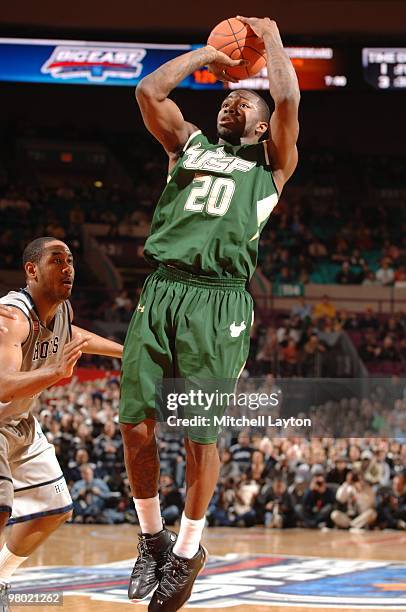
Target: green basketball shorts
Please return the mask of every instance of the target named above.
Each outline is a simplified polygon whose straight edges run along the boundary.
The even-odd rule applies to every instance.
[[[250,339],[249,334],[253,318],[253,301],[251,295],[246,291],[244,279],[214,279],[194,275],[172,268],[161,266],[146,279],[138,306],[134,313],[126,337],[122,364],[119,422],[137,424],[148,418],[169,422],[166,417],[173,414],[163,399],[162,389],[168,381],[176,381],[177,389],[187,393],[193,390],[195,394],[189,403],[184,399],[180,408],[182,417],[186,419],[199,416],[211,418],[200,422],[198,427],[183,427],[186,436],[193,441],[207,444],[216,442],[220,428],[218,422],[227,406],[211,393],[217,390],[232,392],[247,359]],[[210,402],[198,403],[204,391],[212,394]]]

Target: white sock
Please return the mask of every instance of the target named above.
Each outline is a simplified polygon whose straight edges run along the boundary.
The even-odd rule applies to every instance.
[[[190,559],[195,556],[198,551],[200,542],[205,524],[205,516],[204,518],[197,520],[188,519],[183,511],[180,528],[177,540],[172,551],[178,556]]]
[[[13,554],[8,548],[5,543],[0,551],[0,581],[8,582],[10,578],[18,567],[29,557],[21,557]]]
[[[154,498],[139,499],[133,498],[134,503],[142,533],[153,535],[163,530],[163,523],[162,518],[158,493]]]

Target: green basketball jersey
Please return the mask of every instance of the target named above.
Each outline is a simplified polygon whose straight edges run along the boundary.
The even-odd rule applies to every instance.
[[[150,235],[146,242],[144,251],[146,259],[155,265],[162,263],[199,275],[250,279],[256,267],[260,233],[278,200],[278,194],[269,163],[266,144],[262,142],[250,145],[211,144],[198,130],[190,137],[169,176],[167,184],[158,202],[153,218]]]

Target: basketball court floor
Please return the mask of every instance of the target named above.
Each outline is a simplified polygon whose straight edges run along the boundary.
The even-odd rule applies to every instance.
[[[267,530],[261,528],[243,529],[206,529],[204,543],[210,554],[209,562],[196,583],[193,597],[186,608],[198,612],[226,608],[233,612],[308,612],[312,610],[406,610],[406,532],[382,531],[351,533],[345,531]],[[85,612],[89,611],[112,612],[137,606],[141,612],[146,609],[147,602],[131,603],[126,598],[127,583],[136,552],[136,526],[66,525],[53,534],[46,544],[34,554],[18,572],[13,583],[13,592],[64,593],[63,606],[13,606],[12,610],[40,609],[46,612]]]

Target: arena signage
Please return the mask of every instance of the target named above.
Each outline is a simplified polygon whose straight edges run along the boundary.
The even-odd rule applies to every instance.
[[[181,54],[201,46],[200,44],[160,44],[38,39],[10,38],[0,38],[0,81],[53,84],[135,86],[140,79],[164,63]],[[333,89],[347,87],[349,59],[344,49],[307,46],[305,47],[287,47],[287,51],[297,72],[300,88],[304,90]],[[204,66],[181,82],[180,87],[195,89],[219,89],[241,87],[256,89],[269,89],[266,67],[258,75],[236,84],[219,82]]]
[[[0,81],[43,83],[67,83],[77,85],[106,85],[123,86],[136,85],[141,78],[154,70],[163,63],[192,49],[192,45],[177,45],[83,41],[6,38],[0,38]],[[194,79],[188,78],[180,86],[190,87]]]

